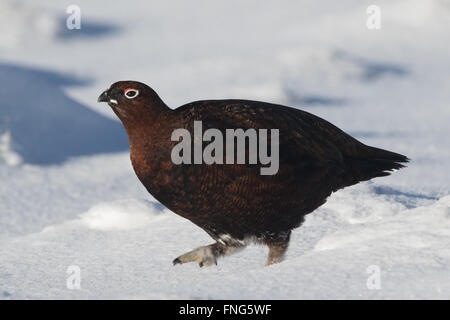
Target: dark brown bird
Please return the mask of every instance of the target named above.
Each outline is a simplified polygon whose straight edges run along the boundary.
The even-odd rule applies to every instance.
[[[115,83],[98,98],[98,102],[107,102],[122,122],[127,132],[130,145],[130,158],[137,177],[151,194],[166,207],[205,230],[217,242],[193,250],[175,259],[173,264],[197,261],[200,266],[215,264],[218,258],[235,252],[253,241],[269,246],[268,264],[280,262],[288,246],[291,230],[301,225],[306,214],[310,213],[323,204],[331,193],[345,187],[370,179],[389,175],[392,170],[402,168],[409,159],[403,155],[365,145],[330,123],[307,112],[277,104],[245,100],[210,100],[193,102],[171,110],[149,86],[135,81],[121,81]],[[271,145],[272,150],[279,148],[279,167],[275,174],[263,175],[260,169],[268,166],[261,163],[228,164],[212,163],[190,164],[186,163],[176,164],[172,161],[172,150],[179,142],[172,139],[173,130],[184,128],[194,137],[194,121],[202,121],[203,130],[216,128],[225,136],[227,129],[279,129],[279,139],[277,145]],[[245,147],[246,160],[250,157],[252,150],[246,142]]]

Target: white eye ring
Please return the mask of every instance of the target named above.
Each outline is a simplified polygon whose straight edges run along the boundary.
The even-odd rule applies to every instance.
[[[126,89],[124,92],[125,97],[129,99],[132,99],[138,96],[139,92],[138,90],[134,89]]]

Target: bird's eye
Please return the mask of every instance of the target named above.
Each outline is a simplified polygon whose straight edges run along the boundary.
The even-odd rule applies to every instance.
[[[125,89],[124,93],[126,97],[126,98],[131,99],[136,98],[134,97],[138,96],[139,92],[138,90],[130,88],[126,89]]]

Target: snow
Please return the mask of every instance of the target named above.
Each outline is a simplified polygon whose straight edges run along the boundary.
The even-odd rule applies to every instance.
[[[28,1],[3,1],[0,5],[0,201],[0,298],[9,299],[127,299],[313,299],[418,299],[450,299],[450,150],[449,146],[450,92],[449,58],[450,8],[447,0],[376,1],[381,10],[381,30],[366,29],[366,9],[372,1],[229,1],[220,3],[207,1],[135,1],[119,7],[104,1],[77,0],[82,13],[82,30],[66,30],[66,6],[55,0],[39,3]],[[296,106],[327,119],[365,143],[404,154],[413,159],[405,170],[336,192],[294,232],[285,262],[264,268],[267,249],[256,245],[218,261],[218,266],[203,269],[194,264],[172,266],[172,260],[183,253],[212,241],[200,228],[164,208],[143,187],[133,173],[129,159],[127,136],[109,107],[96,103],[98,95],[114,81],[133,78],[150,84],[172,108],[196,99],[241,98],[262,100]],[[80,269],[81,289],[71,289],[66,285],[74,266]]]
[[[0,4],[0,10],[2,18],[0,22],[0,27],[2,31],[0,35],[0,48],[13,48],[26,41],[41,42],[49,42],[54,38],[57,32],[57,18],[53,15],[49,14],[44,11],[38,11],[32,7],[24,5],[17,1],[5,1]]]
[[[18,165],[22,162],[22,158],[17,153],[12,150],[11,139],[11,132],[9,131],[5,131],[0,137],[0,156],[2,161],[1,162],[7,164],[5,165],[13,166]]]
[[[142,228],[148,226],[158,217],[162,210],[158,208],[157,204],[153,203],[148,203],[141,200],[129,199],[124,199],[109,203],[101,203],[94,206],[80,216],[80,221],[90,229],[107,231],[122,230],[129,230],[137,228]]]

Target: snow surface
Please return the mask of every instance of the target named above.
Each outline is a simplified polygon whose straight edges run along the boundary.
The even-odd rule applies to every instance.
[[[254,1],[135,1],[115,6],[106,1],[77,0],[82,12],[82,30],[66,30],[66,8],[64,2],[53,0],[39,3],[31,1],[3,1],[0,5],[0,245],[0,299],[79,299],[83,298],[220,299],[291,299],[308,298],[331,299],[450,298],[450,45],[450,3],[446,0],[376,1],[382,11],[381,31],[366,29],[366,9],[373,1]],[[212,98],[241,98],[262,100],[296,106],[325,118],[365,143],[405,154],[413,160],[408,167],[395,174],[341,190],[331,196],[326,204],[308,216],[304,225],[294,231],[285,262],[264,268],[267,248],[254,246],[219,261],[218,266],[200,269],[195,263],[173,267],[171,261],[182,253],[212,241],[195,225],[164,208],[141,186],[130,166],[126,133],[107,106],[95,102],[100,92],[118,79],[134,79],[149,83],[172,108],[193,100]],[[74,266],[80,267],[81,289],[71,289],[67,284]],[[371,286],[375,269],[380,271],[379,286]]]

